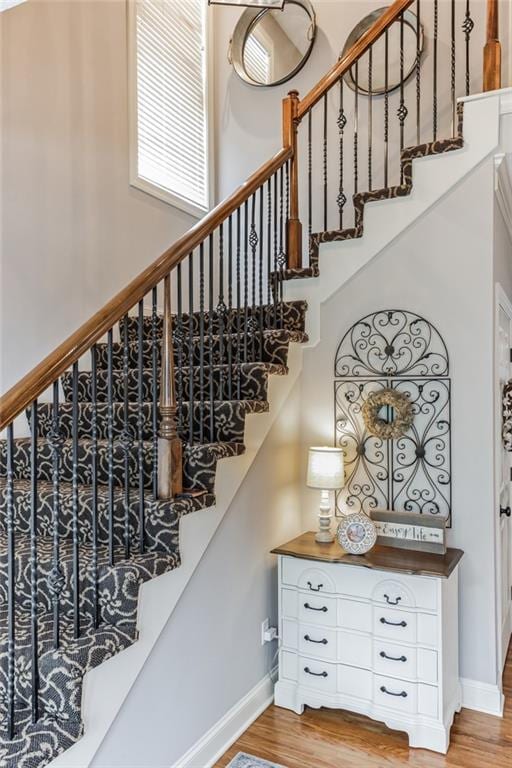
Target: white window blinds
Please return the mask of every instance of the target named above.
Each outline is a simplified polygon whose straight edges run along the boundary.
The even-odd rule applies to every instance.
[[[136,178],[133,182],[144,188],[145,182],[162,192],[164,198],[194,213],[204,212],[208,207],[208,152],[206,62],[206,0],[135,0],[135,66],[132,71],[136,78],[135,96],[136,150]]]

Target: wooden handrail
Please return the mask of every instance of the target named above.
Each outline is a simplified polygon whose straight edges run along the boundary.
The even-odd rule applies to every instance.
[[[212,232],[247,200],[293,156],[292,148],[284,148],[260,168],[232,194],[212,210],[154,262],[142,272],[76,331],[0,398],[0,430],[4,429],[83,355],[109,330],[155,287],[169,272],[208,237]]]
[[[396,21],[404,11],[412,5],[415,0],[395,0],[376,22],[362,35],[352,47],[310,91],[299,103],[296,118],[300,121],[324,95],[378,39],[392,23]]]
[[[499,11],[498,0],[487,0],[487,12],[486,43],[484,48],[483,65],[483,91],[489,91],[501,88],[501,44],[499,38]]]

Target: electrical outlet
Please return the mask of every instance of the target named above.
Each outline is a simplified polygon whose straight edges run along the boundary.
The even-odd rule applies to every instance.
[[[269,618],[266,618],[261,624],[261,645],[263,645],[267,642],[266,638],[266,634],[269,630]]]

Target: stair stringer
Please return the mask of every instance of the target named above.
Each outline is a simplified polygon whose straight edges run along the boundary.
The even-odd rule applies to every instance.
[[[319,263],[320,273],[318,277],[290,280],[283,283],[285,300],[306,299],[308,303],[306,327],[310,342],[306,346],[314,346],[320,341],[320,307],[370,261],[380,253],[421,216],[438,203],[479,164],[496,151],[499,144],[501,102],[509,89],[501,92],[492,92],[459,100],[464,102],[464,148],[442,154],[413,159],[413,181],[411,193],[406,196],[365,203],[363,237],[321,244],[319,252]]]
[[[137,622],[139,637],[133,645],[85,674],[82,701],[82,718],[84,725],[84,734],[79,741],[50,763],[48,768],[87,768],[93,759],[157,640],[174,610],[186,587],[263,444],[271,428],[281,412],[301,374],[302,368],[303,345],[290,343],[288,357],[288,374],[283,376],[270,376],[268,386],[269,412],[247,415],[244,440],[246,449],[243,455],[220,460],[217,466],[215,491],[216,505],[185,515],[180,522],[180,541],[181,563],[180,567],[147,582],[140,587]]]

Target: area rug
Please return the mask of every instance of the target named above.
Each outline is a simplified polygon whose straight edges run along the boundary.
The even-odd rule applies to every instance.
[[[227,768],[284,768],[283,766],[257,757],[250,754],[239,752],[228,765]]]

